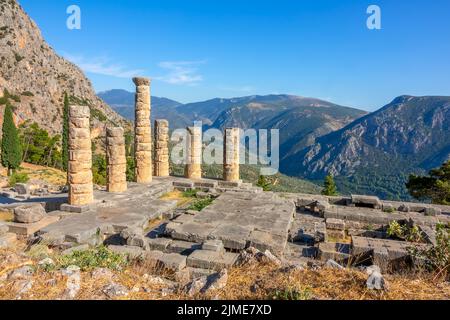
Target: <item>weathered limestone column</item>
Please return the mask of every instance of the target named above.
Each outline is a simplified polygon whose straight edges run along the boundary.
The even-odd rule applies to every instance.
[[[223,172],[223,180],[231,182],[236,182],[240,180],[240,156],[239,152],[240,146],[240,132],[239,128],[226,128],[224,132],[224,149]]]
[[[187,145],[185,173],[185,177],[191,179],[201,179],[202,175],[201,167],[202,159],[202,127],[187,127]]]
[[[154,171],[154,175],[158,177],[165,177],[169,176],[169,124],[167,120],[155,120],[155,152]]]
[[[150,83],[150,79],[146,78],[132,78],[136,86],[135,107],[135,166],[136,182],[141,183],[150,183],[152,180],[152,143],[150,117],[151,113]]]
[[[69,107],[69,139],[68,143],[69,155],[68,172],[69,194],[69,205],[78,206],[82,206],[90,204],[93,200],[92,152],[91,147],[90,124],[90,108],[87,106],[78,106],[74,105]]]
[[[106,159],[107,157],[107,192],[124,192],[127,190],[126,173],[126,158],[125,143],[124,132],[123,128],[119,127],[113,128],[107,128]]]

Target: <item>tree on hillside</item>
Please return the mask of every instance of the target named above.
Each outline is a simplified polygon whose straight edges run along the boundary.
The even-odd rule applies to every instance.
[[[337,189],[333,176],[330,174],[326,176],[324,182],[324,187],[322,191],[322,195],[329,196],[338,196]]]
[[[439,204],[450,205],[450,159],[439,168],[429,171],[429,176],[422,176],[410,175],[409,180],[406,184],[406,186],[409,192],[415,199],[422,200],[428,200],[435,204]]]
[[[1,157],[2,165],[8,169],[8,175],[9,175],[20,166],[22,158],[22,152],[18,132],[13,119],[13,114],[11,105],[7,101],[5,109],[2,131],[2,146]]]
[[[62,169],[62,163],[60,147],[60,142],[61,138],[60,135],[50,136],[48,132],[40,127],[37,123],[31,123],[29,120],[19,126],[20,139],[23,151],[22,161],[23,161],[39,165],[54,167],[58,169]]]
[[[69,99],[67,94],[66,92],[64,98],[63,117],[63,121],[62,142],[62,166],[64,171],[68,171],[68,150],[69,128]]]

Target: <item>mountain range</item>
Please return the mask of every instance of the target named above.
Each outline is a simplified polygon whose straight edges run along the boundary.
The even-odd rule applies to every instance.
[[[223,99],[218,98],[195,103],[184,104],[165,98],[153,97],[152,110],[154,118],[165,118],[169,120],[172,129],[189,125],[194,121],[202,121],[205,128],[216,128],[221,129],[231,126],[260,129],[280,129],[280,142],[281,172],[290,175],[320,183],[327,174],[334,175],[340,191],[346,193],[374,194],[387,199],[410,199],[405,184],[410,173],[422,174],[432,168],[437,167],[450,158],[450,97],[429,96],[425,97],[400,96],[376,112],[370,113],[357,109],[337,105],[323,100],[287,95],[268,95]],[[134,109],[134,93],[113,90],[98,94],[120,114],[130,119]]]
[[[321,100],[291,95],[257,95],[227,99],[217,98],[205,101],[185,104],[165,98],[152,97],[152,119],[163,118],[169,120],[171,129],[186,127],[196,121],[202,121],[205,129],[235,126],[245,129],[280,129],[280,142],[281,172],[292,176],[319,182],[328,174],[334,174],[340,193],[374,194],[387,199],[409,199],[405,184],[410,173],[424,173],[432,168],[437,167],[450,158],[450,96],[400,96],[376,112],[371,113]],[[102,134],[106,125],[120,125],[129,130],[134,116],[134,93],[123,90],[111,90],[96,94],[91,84],[79,67],[59,56],[44,40],[39,29],[15,0],[0,1],[0,125],[6,100],[12,104],[15,122],[19,124],[27,120],[35,121],[43,128],[53,134],[61,133],[64,93],[68,94],[73,104],[88,104],[91,110],[91,125],[94,138]]]

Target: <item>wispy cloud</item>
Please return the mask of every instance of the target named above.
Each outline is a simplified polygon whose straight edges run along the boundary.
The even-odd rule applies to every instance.
[[[110,58],[104,57],[98,57],[90,59],[86,59],[85,57],[78,55],[74,55],[67,53],[63,53],[64,58],[65,58],[78,66],[85,72],[116,77],[119,78],[129,78],[143,74],[145,70],[139,69],[130,69],[122,65],[112,62]]]
[[[166,82],[171,84],[188,85],[195,85],[202,81],[203,81],[203,76],[198,73],[198,66],[205,63],[205,61],[164,61],[157,64],[160,68],[168,70],[168,72],[166,75],[159,77],[155,77],[155,79]]]

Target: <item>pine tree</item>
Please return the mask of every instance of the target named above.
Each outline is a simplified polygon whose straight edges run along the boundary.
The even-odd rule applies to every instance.
[[[440,168],[434,169],[429,172],[429,176],[421,176],[411,175],[406,185],[407,189],[414,198],[418,200],[431,200],[432,203],[437,204],[450,205],[450,160],[443,164]]]
[[[62,142],[62,166],[64,171],[68,171],[68,150],[69,128],[69,99],[67,94],[66,92],[64,98],[63,117],[63,121]]]
[[[12,108],[8,101],[5,108],[3,124],[2,131],[2,150],[1,155],[2,165],[8,169],[8,175],[11,175],[12,171],[16,169],[20,166],[22,159],[22,150],[19,137],[18,131],[14,123]]]
[[[337,189],[333,176],[330,174],[325,177],[324,185],[324,189],[322,191],[322,195],[329,196],[334,196],[338,195],[337,190]]]

